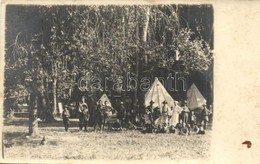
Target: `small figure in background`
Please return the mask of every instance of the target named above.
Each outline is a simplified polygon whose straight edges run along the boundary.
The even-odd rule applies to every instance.
[[[120,121],[118,118],[116,121],[112,126],[112,130],[118,131],[122,130],[121,123],[120,125]]]
[[[66,133],[68,131],[69,125],[69,121],[70,113],[66,105],[62,114],[63,122],[65,129]]]
[[[211,116],[211,111],[206,107],[206,103],[205,105],[204,103],[202,113],[202,119],[203,117],[201,125],[203,125],[205,130],[206,130],[208,125],[209,119],[210,114]]]
[[[196,116],[193,110],[191,113],[191,128],[194,128],[196,125]]]
[[[183,108],[183,112],[182,110],[183,114],[183,123],[188,124],[189,114],[190,111],[187,105],[187,101],[185,101]]]
[[[87,125],[89,118],[89,112],[87,104],[82,104],[82,108],[80,112],[80,117],[79,115],[80,119],[80,130],[83,130],[84,127],[84,131],[87,131]]]
[[[152,124],[154,124],[153,114],[154,108],[153,104],[155,103],[151,100],[150,103],[150,105],[145,108],[145,112],[148,116],[149,120],[151,123]],[[145,120],[145,125],[147,123]]]
[[[46,145],[47,143],[47,141],[44,135],[43,138],[40,143],[40,145]]]

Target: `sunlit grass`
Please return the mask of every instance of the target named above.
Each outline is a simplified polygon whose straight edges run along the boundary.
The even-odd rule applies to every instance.
[[[105,131],[102,133],[97,133],[93,132],[93,128],[89,128],[89,132],[79,132],[78,129],[76,119],[71,125],[70,132],[65,132],[61,121],[52,124],[39,123],[39,129],[40,135],[46,136],[47,143],[44,147],[40,145],[41,137],[33,138],[27,137],[28,128],[27,119],[15,119],[11,121],[5,120],[4,133],[4,156],[8,159],[20,158],[41,159],[89,159],[87,160],[98,159],[125,160],[130,160],[147,159],[151,160],[156,159],[168,159],[172,160],[189,159],[202,159],[209,158],[210,138],[210,131],[205,135],[192,134],[188,136],[183,136],[176,134],[143,134],[138,131],[127,131],[113,132]]]

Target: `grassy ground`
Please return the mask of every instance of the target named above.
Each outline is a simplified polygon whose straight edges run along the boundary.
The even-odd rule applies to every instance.
[[[40,135],[46,135],[47,145],[43,146],[39,145],[42,138],[33,138],[27,137],[28,129],[28,119],[16,118],[12,120],[4,120],[4,158],[9,159],[21,158],[40,159],[83,159],[90,160],[94,159],[119,160],[144,160],[165,159],[169,160],[192,159],[205,159],[209,158],[209,150],[210,146],[211,132],[209,131],[204,135],[192,134],[188,136],[183,136],[176,134],[143,134],[138,131],[123,131],[119,132],[105,131],[102,133],[95,133],[91,127],[88,132],[78,132],[78,123],[76,120],[72,122],[70,132],[65,132],[61,121],[49,124],[41,122],[39,124]]]

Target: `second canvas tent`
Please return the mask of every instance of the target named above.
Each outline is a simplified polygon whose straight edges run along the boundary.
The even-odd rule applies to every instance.
[[[206,103],[206,100],[201,93],[194,83],[193,83],[187,92],[187,103],[188,107],[192,110],[199,108],[201,108],[203,105],[204,104]]]

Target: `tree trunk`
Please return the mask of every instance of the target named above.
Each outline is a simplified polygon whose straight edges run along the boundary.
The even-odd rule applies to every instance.
[[[148,7],[147,6],[145,15],[144,20],[143,32],[142,39],[143,44],[145,47],[147,42],[147,38],[149,23],[150,9],[150,7]]]
[[[52,65],[53,81],[53,109],[52,114],[53,116],[57,115],[57,70],[56,63],[53,63]]]
[[[39,135],[38,129],[37,112],[37,104],[38,106],[37,99],[37,76],[38,74],[37,69],[38,71],[37,64],[38,64],[32,54],[30,54],[29,57],[29,64],[31,67],[31,69],[33,72],[32,84],[31,85],[32,93],[30,94],[29,109],[29,135],[33,137],[35,137]]]
[[[44,95],[46,102],[46,110],[44,110],[45,112],[45,121],[48,122],[54,121],[54,118],[51,111],[51,107],[49,95],[48,93],[49,89],[48,83],[47,81],[43,82],[45,83],[45,90]]]
[[[36,94],[31,94],[30,100],[29,111],[29,135],[33,137],[35,137],[39,135],[38,127],[37,114],[37,98]]]
[[[53,83],[53,112],[52,113],[54,117],[57,113],[57,80],[58,79],[54,78]]]
[[[147,42],[147,37],[149,24],[150,8],[151,7],[146,7],[146,11],[144,15],[144,21],[143,28],[142,32],[143,32],[141,36],[143,37],[141,39],[139,33],[138,27],[139,28],[138,24],[137,26],[136,39],[139,40],[141,40],[141,44],[144,49],[144,50],[139,51],[141,50],[139,49],[140,50],[136,52],[136,73],[138,81],[138,82],[140,81],[139,78],[140,70],[139,72],[140,66],[139,68],[140,60],[144,55]],[[140,98],[140,94],[137,93],[140,93],[140,89],[139,85],[137,85],[137,89],[134,96],[134,104],[136,104],[138,99]]]
[[[43,120],[45,119],[46,107],[46,100],[44,94],[45,89],[44,84],[44,80],[41,80],[40,88],[40,92],[38,94],[38,108],[37,106],[38,117],[42,118],[40,119]]]
[[[140,38],[139,35],[139,24],[138,20],[137,11],[135,7],[135,18],[137,23],[136,27],[136,31],[135,35],[136,43],[139,43]],[[136,52],[136,77],[138,80],[139,76],[139,51],[137,47],[135,54]],[[138,102],[137,101],[138,95],[138,81],[137,83],[137,87],[135,91],[134,92],[134,103]]]

